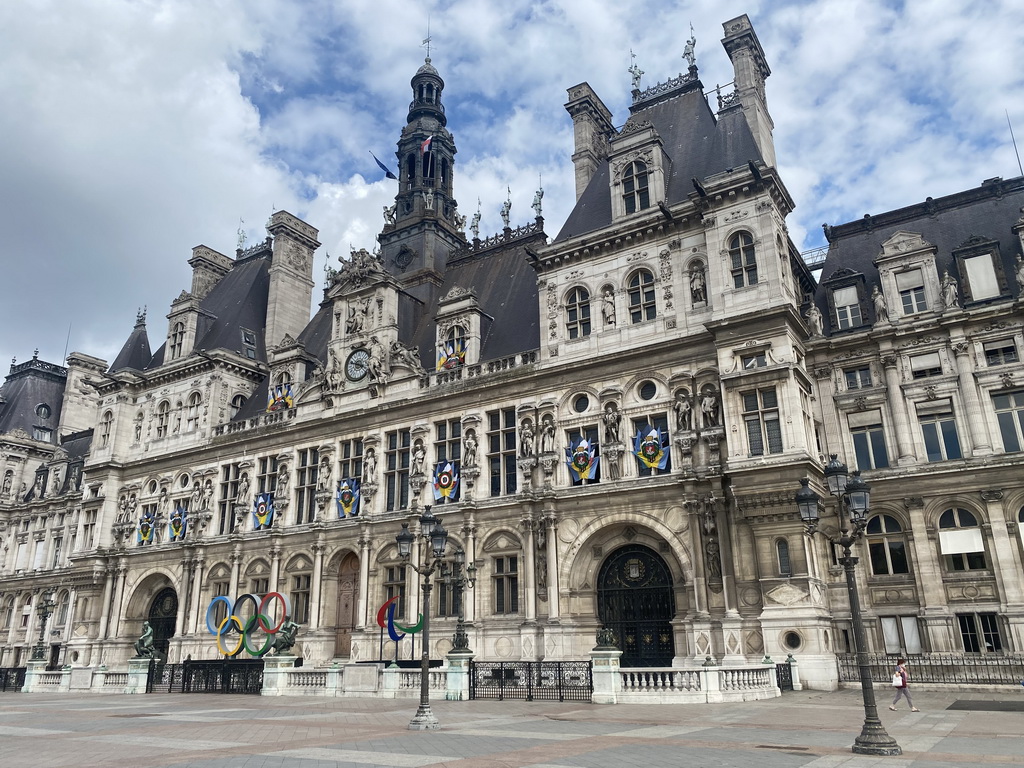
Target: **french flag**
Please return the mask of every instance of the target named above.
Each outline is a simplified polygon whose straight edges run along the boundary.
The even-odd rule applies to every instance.
[[[431,134],[421,145],[421,154],[424,154],[431,149],[430,148],[433,137]]]

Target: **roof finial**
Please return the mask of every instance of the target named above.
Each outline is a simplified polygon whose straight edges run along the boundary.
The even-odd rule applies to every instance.
[[[245,221],[240,217],[239,222],[239,227],[237,231],[237,250],[244,250],[247,237],[246,233],[243,227]]]
[[[428,13],[428,27],[427,34],[426,38],[422,41],[421,45],[425,46],[426,50],[425,63],[431,63],[430,52],[430,46],[432,39],[430,33],[430,18]]]
[[[639,90],[640,87],[641,77],[644,73],[644,71],[640,69],[635,60],[637,55],[630,49],[631,65],[627,70],[632,76],[632,86],[633,90]]]
[[[137,311],[136,327],[145,326],[146,322],[147,306],[144,305],[142,308]]]
[[[691,21],[690,26],[691,35],[689,40],[687,40],[682,57],[687,60],[690,69],[696,68],[695,49],[696,39],[695,39],[693,26]]]

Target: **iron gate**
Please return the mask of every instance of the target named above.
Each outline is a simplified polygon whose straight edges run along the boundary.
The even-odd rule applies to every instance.
[[[777,685],[781,691],[790,691],[794,690],[793,686],[792,671],[790,664],[787,662],[776,664],[776,677]]]
[[[159,692],[252,694],[260,695],[262,691],[264,663],[262,659],[251,659],[226,661],[218,659],[206,661],[189,661],[179,664],[163,664],[151,661],[147,692]]]
[[[13,667],[11,668],[0,668],[0,692],[20,692],[25,683],[26,667]]]
[[[590,661],[538,662],[474,662],[470,666],[470,699],[508,699],[572,701],[591,702],[593,690],[592,667]]]

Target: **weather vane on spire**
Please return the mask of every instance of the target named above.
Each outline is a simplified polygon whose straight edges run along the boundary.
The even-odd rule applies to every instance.
[[[632,88],[637,91],[640,87],[641,77],[644,73],[644,71],[640,69],[635,60],[637,55],[630,49],[631,65],[627,70],[632,76]]]
[[[426,61],[429,62],[430,60],[430,46],[432,39],[430,32],[430,18],[428,14],[428,27],[427,34],[426,38],[422,41],[421,45],[426,47]]]
[[[245,221],[240,217],[239,222],[239,227],[237,231],[237,250],[243,250],[247,239],[247,236],[243,227]]]

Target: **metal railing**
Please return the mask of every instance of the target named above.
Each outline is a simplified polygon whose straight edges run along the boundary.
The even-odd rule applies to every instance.
[[[471,667],[470,684],[470,699],[494,698],[500,700],[509,699],[575,701],[591,701],[594,692],[591,661],[569,661],[563,662],[473,662]]]
[[[11,668],[0,668],[0,692],[20,692],[25,684],[26,671],[26,667],[13,667]]]
[[[1024,655],[970,654],[965,653],[955,654],[933,654],[908,655],[907,669],[911,683],[954,684],[1019,685],[1024,678]],[[872,680],[877,683],[890,683],[899,655],[889,654],[867,654]],[[860,677],[857,654],[842,654],[837,656],[840,682],[860,682]]]

